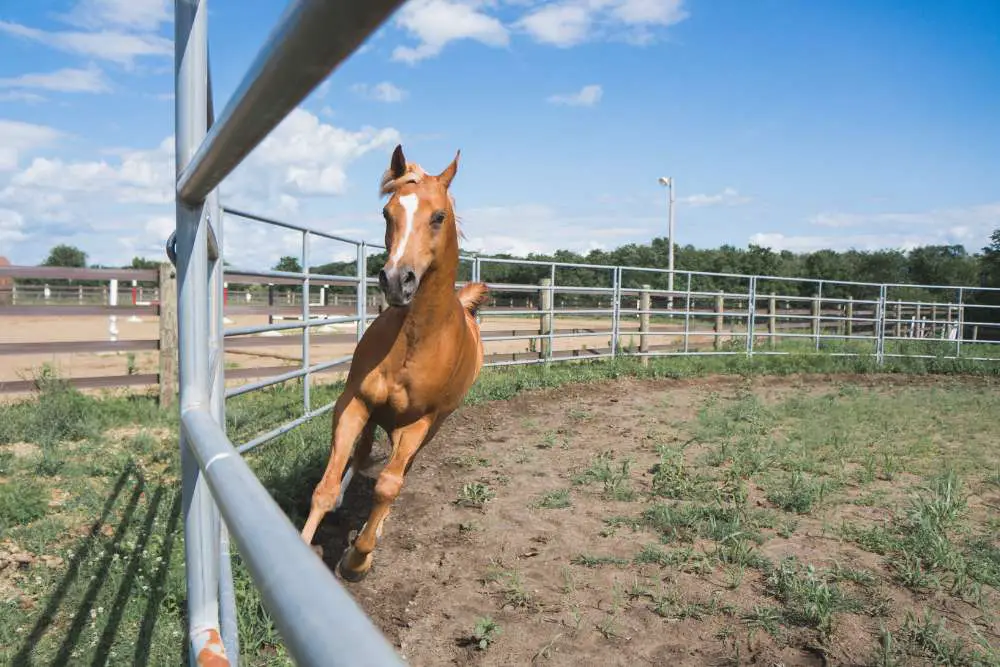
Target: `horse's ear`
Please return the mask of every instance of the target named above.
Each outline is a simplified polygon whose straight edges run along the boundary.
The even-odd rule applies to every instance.
[[[452,162],[437,176],[438,180],[442,182],[445,188],[448,188],[457,172],[459,159],[461,150],[458,150]]]
[[[398,143],[393,152],[390,165],[390,172],[392,179],[399,178],[405,174],[406,170],[406,160],[401,145]]]

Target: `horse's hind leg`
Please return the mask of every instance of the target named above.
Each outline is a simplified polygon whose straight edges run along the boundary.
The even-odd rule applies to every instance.
[[[338,565],[341,576],[348,581],[359,581],[367,574],[372,564],[373,554],[377,541],[381,536],[384,522],[390,512],[392,504],[398,496],[402,487],[404,478],[420,448],[434,436],[437,424],[432,416],[428,416],[405,427],[394,430],[391,435],[392,447],[390,458],[378,478],[374,491],[374,503],[368,519],[355,540],[342,557]]]
[[[313,493],[311,509],[302,532],[302,539],[310,545],[321,520],[335,506],[340,493],[342,477],[356,441],[363,430],[367,432],[369,413],[364,403],[356,397],[350,396],[345,392],[339,399],[333,411],[332,424],[332,451],[324,474]]]

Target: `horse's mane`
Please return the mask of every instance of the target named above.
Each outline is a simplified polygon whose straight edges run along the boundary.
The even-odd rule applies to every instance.
[[[385,196],[390,196],[396,192],[405,184],[420,184],[427,173],[419,164],[407,162],[403,175],[394,178],[391,167],[383,173],[380,183],[380,195]],[[453,196],[449,191],[448,196],[452,205],[453,213],[458,234],[461,239],[466,238],[462,229],[460,220],[458,216],[454,211],[455,205],[455,201]]]

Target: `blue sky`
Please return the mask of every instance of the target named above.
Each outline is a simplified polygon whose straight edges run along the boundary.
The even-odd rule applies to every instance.
[[[372,241],[383,236],[377,182],[396,143],[430,171],[440,171],[460,148],[461,165],[453,188],[469,249],[520,254],[566,247],[578,251],[644,241],[666,234],[666,194],[657,177],[675,177],[677,242],[704,247],[755,242],[782,250],[905,248],[928,243],[959,243],[978,251],[1000,219],[1000,3],[990,0],[945,3],[914,0],[783,2],[776,0],[411,0],[262,144],[222,187],[223,202]],[[172,3],[164,0],[34,0],[0,5],[0,252],[17,263],[39,263],[54,243],[69,242],[88,251],[91,262],[124,263],[136,254],[161,258],[163,240],[173,227]],[[209,28],[217,110],[222,108],[286,4],[275,0],[209,0]],[[226,257],[241,265],[272,264],[279,254],[298,254],[296,237],[229,220]],[[343,257],[345,248],[319,244],[312,258]]]

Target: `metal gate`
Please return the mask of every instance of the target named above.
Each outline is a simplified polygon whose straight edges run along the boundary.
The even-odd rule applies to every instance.
[[[213,111],[207,37],[207,0],[175,0],[175,57],[176,229],[166,249],[178,272],[179,403],[190,664],[235,665],[240,663],[229,541],[231,535],[267,609],[296,663],[304,665],[402,665],[398,654],[305,542],[226,436],[223,338],[252,332],[223,329],[223,227],[217,186],[288,114],[402,4],[402,0],[292,0],[217,121]],[[309,367],[307,358],[303,369],[306,415],[256,440],[263,442],[326,410],[309,411],[309,374],[327,365]],[[359,244],[357,281],[359,296],[365,289],[364,244]],[[362,297],[356,317],[360,337],[366,321]],[[229,391],[230,396],[264,386],[257,383]],[[310,231],[303,229],[303,251],[307,256]],[[307,291],[309,276],[304,273],[282,274],[302,279]],[[311,326],[306,298],[303,332]],[[272,328],[290,328],[297,325],[281,324]]]

